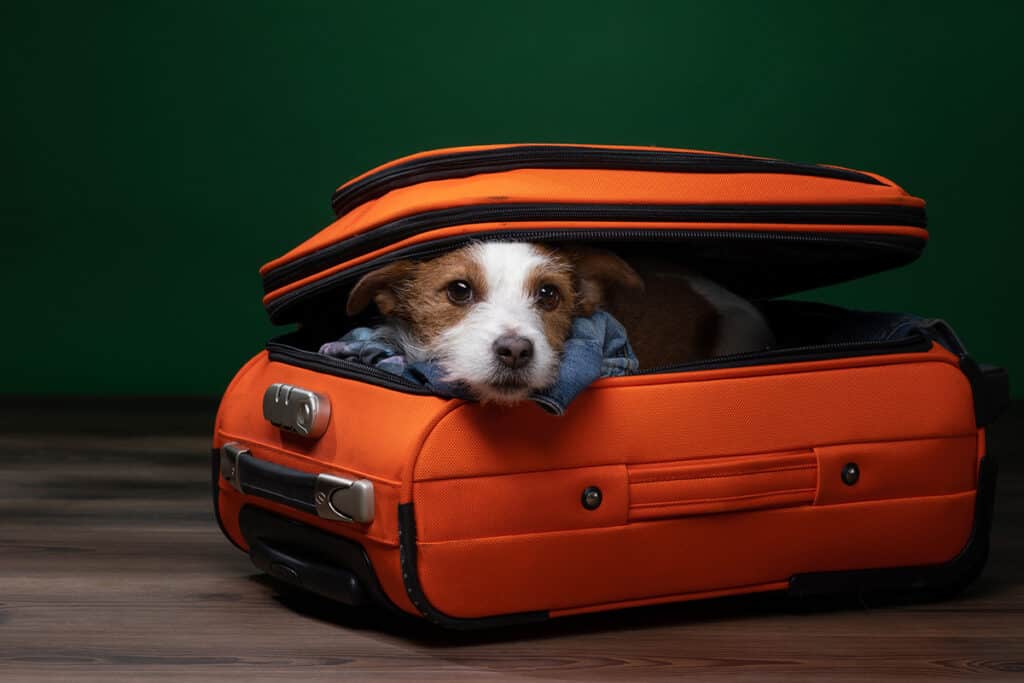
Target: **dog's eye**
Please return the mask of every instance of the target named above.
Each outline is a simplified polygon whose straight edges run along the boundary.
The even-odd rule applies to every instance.
[[[558,307],[561,300],[561,294],[556,286],[549,284],[544,284],[537,291],[537,297],[538,305],[545,310],[550,311]]]
[[[469,303],[473,298],[473,290],[470,284],[463,280],[457,280],[449,283],[446,288],[448,297],[451,302],[457,305],[464,305]]]

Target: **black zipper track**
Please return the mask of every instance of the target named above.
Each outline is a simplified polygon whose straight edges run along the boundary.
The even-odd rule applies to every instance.
[[[867,174],[847,169],[766,158],[737,157],[706,152],[693,152],[658,150],[610,149],[560,145],[521,145],[496,149],[437,154],[408,161],[386,168],[343,186],[333,193],[331,203],[336,216],[340,216],[359,205],[397,189],[425,182],[529,168],[619,170],[695,173],[766,173],[800,175],[836,179],[875,185],[885,185],[882,181]]]
[[[430,391],[423,386],[405,379],[400,376],[362,363],[336,358],[315,352],[294,347],[275,339],[268,342],[266,346],[270,360],[322,373],[349,379],[354,379],[403,392],[422,395],[433,395]]]
[[[925,334],[918,332],[902,339],[823,344],[727,355],[688,363],[642,370],[635,375],[651,375],[703,370],[826,360],[862,356],[930,351],[931,341]],[[340,377],[362,381],[406,393],[422,395],[435,395],[423,386],[397,375],[354,361],[348,361],[297,348],[282,342],[280,338],[267,343],[270,360]]]
[[[888,250],[906,252],[908,256],[917,256],[924,244],[924,240],[909,236],[836,233],[798,233],[773,231],[606,229],[577,229],[573,230],[514,230],[474,233],[438,239],[424,244],[407,247],[333,274],[281,295],[268,302],[265,307],[272,322],[278,324],[285,322],[281,317],[285,311],[302,299],[339,286],[346,281],[354,280],[371,271],[388,263],[404,259],[425,259],[457,249],[473,241],[502,240],[566,242],[571,241],[601,242],[599,241],[670,243],[690,240],[751,241],[782,241],[790,243],[826,243],[838,248],[853,245],[862,246],[868,243],[884,247]]]
[[[291,261],[266,273],[263,278],[264,292],[268,293],[336,265],[421,233],[459,225],[493,222],[558,221],[617,222],[677,222],[790,224],[926,226],[926,214],[922,207],[875,205],[743,205],[721,204],[697,205],[563,204],[531,203],[465,206],[419,213],[396,220]],[[557,239],[540,233],[539,239]],[[648,236],[657,231],[645,231]]]
[[[645,369],[635,374],[643,375],[749,366],[755,364],[773,364],[833,359],[864,355],[872,355],[928,351],[931,347],[931,342],[924,333],[917,332],[899,339],[860,341],[811,345],[733,354],[681,364]]]

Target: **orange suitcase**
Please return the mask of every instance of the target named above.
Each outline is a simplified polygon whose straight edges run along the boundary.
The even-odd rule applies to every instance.
[[[419,154],[383,165],[341,186],[332,197],[337,221],[262,269],[266,307],[273,322],[299,324],[249,361],[227,387],[216,419],[212,465],[215,511],[224,534],[264,571],[281,580],[348,604],[375,603],[453,628],[486,627],[607,609],[742,593],[785,591],[794,596],[915,589],[955,589],[974,579],[985,563],[996,470],[983,430],[1008,402],[1008,378],[1001,369],[977,365],[943,321],[836,309],[777,297],[907,264],[926,244],[924,202],[875,173],[752,157],[672,149],[571,145],[510,145],[448,149]],[[599,380],[582,393],[564,416],[550,415],[530,404],[502,408],[431,395],[421,386],[381,370],[317,353],[318,345],[354,324],[344,313],[345,293],[360,275],[396,259],[425,257],[485,239],[599,243],[626,254],[653,248],[758,302],[779,338],[778,348]]]

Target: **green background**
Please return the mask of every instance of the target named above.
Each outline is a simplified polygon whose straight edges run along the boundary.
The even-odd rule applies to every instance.
[[[845,165],[883,173],[929,201],[932,241],[921,261],[902,270],[813,293],[816,298],[860,307],[911,311],[948,318],[977,358],[1022,369],[1021,159],[1022,3],[902,2],[514,2],[281,2],[93,2],[5,3],[0,15],[3,84],[0,284],[5,295],[0,392],[79,394],[216,394],[272,331],[261,308],[257,268],[329,222],[328,196],[338,183],[392,157],[440,146],[513,141],[590,142],[691,147]]]

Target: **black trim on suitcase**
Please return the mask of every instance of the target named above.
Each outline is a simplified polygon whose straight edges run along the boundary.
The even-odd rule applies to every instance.
[[[291,335],[285,335],[284,337],[272,339],[266,345],[269,360],[339,377],[358,380],[402,392],[419,395],[433,395],[432,391],[421,385],[394,374],[360,362],[337,358],[298,348],[279,341]]]
[[[979,364],[968,355],[962,355],[960,361],[960,367],[971,384],[977,427],[983,427],[992,423],[1010,406],[1010,391],[1009,376],[1006,369],[998,366]]]
[[[561,221],[610,222],[651,222],[836,225],[888,225],[926,228],[926,211],[921,207],[875,204],[840,205],[819,204],[795,205],[688,204],[684,205],[634,204],[508,203],[504,204],[462,206],[413,214],[373,228],[277,266],[263,276],[264,292],[268,293],[334,266],[425,232],[460,225],[494,222]],[[790,233],[777,231],[751,231],[754,238],[784,240],[795,243],[837,238],[835,234]],[[637,239],[656,241],[666,237],[657,235],[668,231],[612,228],[598,231],[604,240],[637,232]],[[679,237],[717,236],[713,230],[678,230]],[[560,237],[557,231],[546,231],[537,239],[549,241],[571,238],[580,231],[568,231],[568,237]],[[890,236],[869,234],[861,236],[882,239]],[[910,237],[922,248],[926,240]],[[732,239],[739,233],[728,231]]]
[[[548,619],[549,615],[548,611],[532,611],[477,618],[462,618],[449,616],[432,605],[425,595],[418,575],[417,562],[416,532],[414,508],[412,503],[405,503],[398,506],[400,560],[402,569],[403,579],[409,599],[425,618],[438,625],[453,629],[471,629],[500,627],[539,622]]]
[[[355,541],[332,534],[255,506],[247,505],[240,510],[239,523],[243,536],[250,545],[250,559],[256,567],[283,582],[352,606],[374,603],[398,614],[406,614],[391,601],[383,590],[371,561],[364,548]]]
[[[958,356],[960,369],[967,378],[971,387],[977,427],[983,427],[995,421],[1009,406],[1011,401],[1009,375],[1006,369],[994,365],[980,364],[971,357],[951,326],[943,319],[933,319],[920,327],[930,337]]]
[[[505,240],[558,242],[577,241],[597,242],[602,241],[672,242],[681,241],[731,240],[735,243],[778,240],[780,244],[812,243],[846,254],[856,252],[870,268],[859,268],[857,277],[904,265],[916,259],[923,250],[925,240],[903,235],[804,233],[798,235],[768,231],[676,230],[600,230],[577,229],[573,230],[508,230],[470,233],[433,240],[428,243],[406,247],[321,278],[278,296],[266,303],[265,308],[273,324],[296,323],[301,316],[287,315],[317,295],[339,287],[379,267],[404,259],[425,259],[457,249],[475,241]],[[848,280],[855,277],[846,272],[837,278],[833,270],[818,272],[811,282],[804,281],[798,286],[788,284],[770,291],[759,292],[755,298],[770,298]]]
[[[924,353],[932,348],[931,339],[920,332],[901,338],[812,345],[726,355],[675,365],[644,369],[634,374],[639,376],[690,371],[818,361],[854,357],[906,353]],[[357,362],[336,358],[290,345],[297,333],[291,333],[271,340],[267,345],[269,360],[348,379],[353,379],[401,392],[422,395],[436,395],[424,386],[398,375]]]
[[[686,173],[773,173],[821,177],[884,186],[882,181],[870,175],[849,169],[765,158],[737,156],[704,152],[587,147],[570,145],[514,145],[494,149],[441,153],[413,159],[384,168],[342,186],[333,193],[331,203],[335,215],[340,216],[359,205],[380,197],[391,191],[420,183],[523,169],[575,169],[644,171]]]
[[[979,476],[976,496],[974,524],[968,542],[959,554],[949,562],[937,565],[813,573],[794,575],[789,581],[787,596],[798,599],[847,594],[869,595],[874,594],[890,594],[910,591],[944,593],[956,592],[964,588],[980,575],[988,558],[998,467],[995,457],[988,453],[979,464]]]

